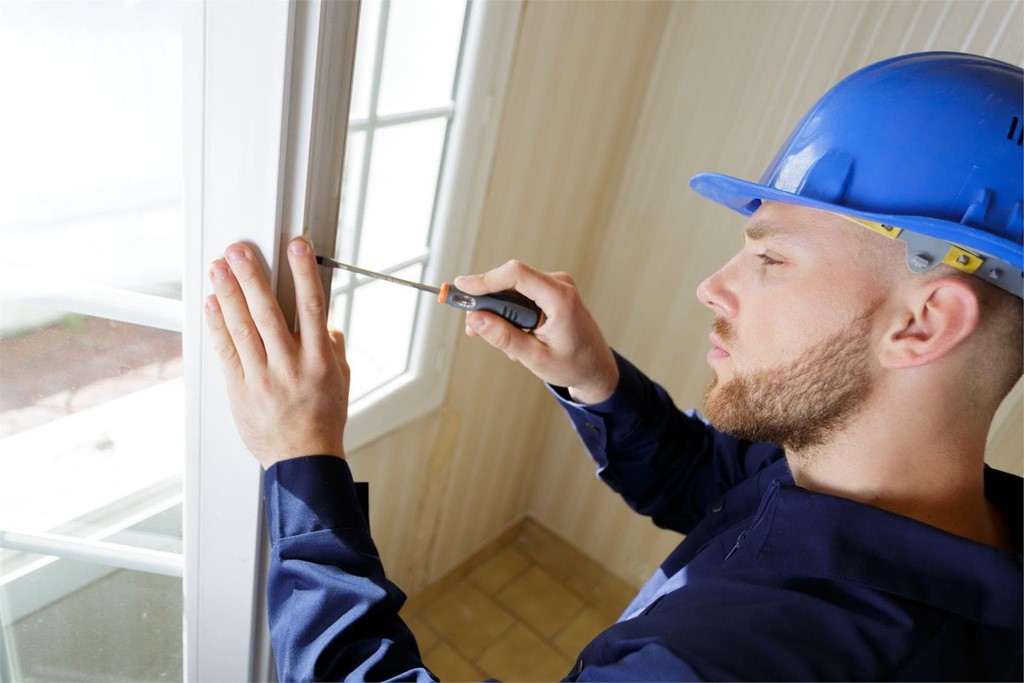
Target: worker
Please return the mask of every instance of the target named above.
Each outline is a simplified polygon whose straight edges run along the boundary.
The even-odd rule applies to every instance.
[[[515,289],[540,305],[547,320],[531,335],[486,312],[468,313],[466,332],[496,347],[547,383],[595,460],[599,476],[639,512],[686,536],[621,616],[584,649],[567,677],[572,680],[1022,680],[1022,480],[984,465],[985,438],[998,406],[1022,374],[1022,71],[982,56],[921,52],[864,67],[832,87],[801,120],[758,183],[705,173],[690,181],[696,192],[748,216],[741,251],[698,286],[697,296],[714,314],[707,357],[712,373],[702,417],[676,408],[665,391],[610,348],[567,275],[542,273],[516,262],[454,282],[470,295]],[[236,243],[211,268],[214,294],[207,300],[208,319],[242,438],[262,464],[272,553],[268,592],[271,636],[281,679],[431,679],[412,636],[398,615],[404,596],[386,577],[367,526],[364,493],[353,484],[342,444],[349,382],[342,337],[325,329],[325,306],[311,244],[297,238],[287,246],[298,301],[299,335],[291,335],[250,247]]]

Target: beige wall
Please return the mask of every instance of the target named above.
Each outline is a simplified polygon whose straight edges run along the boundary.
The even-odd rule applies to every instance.
[[[511,82],[473,267],[480,271],[515,256],[543,269],[571,271],[612,344],[667,387],[680,406],[698,405],[708,372],[703,359],[710,316],[692,296],[698,282],[738,247],[741,218],[699,197],[686,186],[692,174],[710,169],[756,179],[801,113],[831,84],[854,69],[887,56],[926,49],[965,50],[1023,63],[1021,2],[871,2],[530,2],[525,5]],[[352,455],[357,476],[372,481],[372,525],[391,576],[411,594],[436,579],[526,513],[531,515],[631,582],[642,582],[679,538],[656,530],[595,480],[593,468],[553,401],[529,374],[477,340],[462,339],[444,408]],[[990,439],[990,460],[1005,469],[1022,472],[1021,389],[1019,384]]]

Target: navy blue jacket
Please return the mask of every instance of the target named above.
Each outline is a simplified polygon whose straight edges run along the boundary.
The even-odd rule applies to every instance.
[[[618,681],[691,680],[1018,680],[1024,679],[1022,569],[1021,552],[1008,553],[860,503],[795,487],[780,448],[741,441],[715,431],[694,415],[679,412],[662,389],[620,358],[621,381],[613,398],[589,409],[559,398],[598,466],[598,474],[631,505],[661,526],[687,534],[623,616],[584,649],[567,679]],[[272,640],[281,679],[428,680],[432,678],[398,612],[406,596],[387,579],[368,529],[364,501],[344,460],[315,456],[278,463],[265,473],[265,494],[272,549],[268,594]],[[987,469],[985,492],[1021,534],[1022,481],[1017,477]]]

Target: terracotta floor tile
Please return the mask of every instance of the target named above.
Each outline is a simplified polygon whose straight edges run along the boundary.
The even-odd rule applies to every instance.
[[[553,638],[552,642],[560,651],[569,656],[576,657],[593,638],[613,623],[600,611],[592,607],[586,607],[574,616],[565,627]]]
[[[512,616],[496,602],[467,580],[445,592],[422,610],[420,614],[436,631],[459,650],[463,656],[472,660],[488,645],[509,628],[513,622]]]
[[[562,679],[572,668],[575,659],[561,653],[522,624],[517,623],[497,641],[488,647],[476,660],[477,664],[490,676],[502,681],[554,681]]]
[[[538,566],[533,566],[495,595],[496,599],[544,637],[550,638],[557,633],[584,607],[585,603],[550,574]]]
[[[516,546],[537,563],[561,580],[579,576],[585,577],[606,572],[603,568],[551,532],[534,523],[523,524],[523,531],[516,540]]]
[[[424,662],[427,666],[441,681],[450,682],[483,681],[488,676],[471,663],[445,642],[439,641],[433,648],[424,655]]]
[[[493,595],[526,570],[530,564],[530,559],[513,545],[509,545],[494,556],[475,569],[470,575],[471,579],[486,592]]]

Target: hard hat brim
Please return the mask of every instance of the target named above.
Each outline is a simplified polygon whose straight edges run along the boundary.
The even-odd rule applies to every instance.
[[[1021,246],[985,231],[949,221],[919,216],[884,214],[864,211],[803,196],[764,185],[717,173],[700,173],[689,180],[690,187],[706,198],[748,216],[753,214],[763,201],[774,201],[842,214],[915,232],[946,241],[954,245],[971,244],[968,250],[999,259],[1019,269],[1024,269],[1024,250]]]

